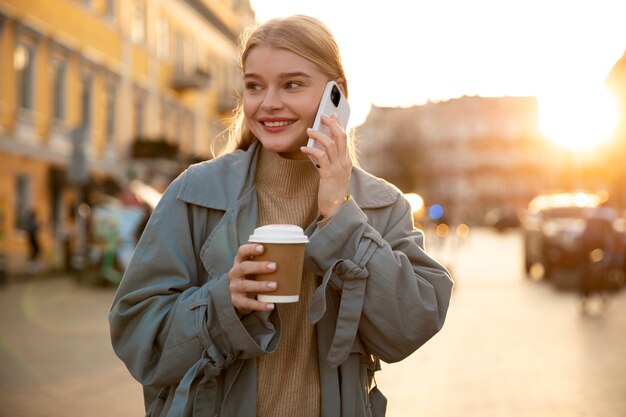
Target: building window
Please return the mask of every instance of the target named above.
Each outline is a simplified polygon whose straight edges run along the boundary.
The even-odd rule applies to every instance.
[[[66,83],[67,65],[62,59],[56,59],[51,62],[52,78],[52,113],[55,119],[64,120],[66,117]]]
[[[105,130],[107,144],[110,144],[114,142],[115,130],[116,119],[115,115],[117,92],[117,88],[115,82],[111,82],[107,85],[106,98],[106,125]]]
[[[88,129],[91,127],[92,108],[92,104],[93,84],[91,75],[85,75],[82,79],[81,105],[82,115],[82,125]]]
[[[175,39],[175,69],[177,73],[184,73],[184,56],[185,40],[183,34],[177,31]]]
[[[183,140],[186,145],[187,150],[190,154],[194,154],[196,150],[195,147],[194,122],[194,117],[192,112],[185,111],[183,117]]]
[[[23,43],[18,43],[14,51],[13,60],[13,65],[16,72],[16,81],[18,105],[23,108],[29,109],[33,109],[33,95],[34,87],[33,83],[34,67],[34,47]]]
[[[175,39],[175,54],[174,58],[175,62],[175,71],[180,74],[192,73],[198,68],[198,49],[196,43],[191,40],[186,38],[182,32],[176,32]]]
[[[133,43],[137,44],[144,43],[145,39],[146,31],[146,15],[145,4],[140,0],[134,2],[134,8],[132,17],[131,30],[131,39]]]
[[[183,110],[179,108],[176,112],[175,127],[175,140],[180,146],[183,142],[183,133],[184,117]]]
[[[157,55],[159,59],[164,60],[169,59],[170,45],[170,31],[168,19],[162,18],[157,22],[157,33],[158,31],[157,40]]]
[[[144,94],[140,92],[135,94],[134,107],[134,120],[133,127],[136,138],[141,138],[144,134],[145,100]]]
[[[31,179],[28,175],[18,174],[16,179],[15,211],[16,214],[15,219],[15,227],[19,230],[26,230],[26,214],[32,207],[31,197],[32,195],[32,183]]]
[[[197,46],[195,42],[188,40],[185,45],[185,73],[192,73],[197,70],[198,64],[198,57]]]
[[[169,126],[170,108],[169,104],[165,101],[161,101],[160,112],[160,131],[162,136],[167,139],[170,135],[169,134]]]

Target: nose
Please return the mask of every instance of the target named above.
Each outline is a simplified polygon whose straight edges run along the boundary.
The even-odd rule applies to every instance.
[[[263,99],[262,106],[263,110],[274,110],[282,108],[283,103],[280,94],[276,89],[272,88],[268,88],[265,94]]]

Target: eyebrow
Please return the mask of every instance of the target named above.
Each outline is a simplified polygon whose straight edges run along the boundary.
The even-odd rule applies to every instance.
[[[279,78],[284,79],[288,78],[301,77],[310,78],[312,77],[308,74],[304,72],[300,71],[296,71],[294,72],[289,72],[281,73],[279,74]],[[263,78],[259,75],[254,73],[246,73],[245,75],[244,73],[244,78]]]

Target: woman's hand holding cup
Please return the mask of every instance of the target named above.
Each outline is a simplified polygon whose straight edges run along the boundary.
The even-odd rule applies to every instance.
[[[239,315],[244,315],[248,314],[254,310],[265,311],[269,311],[274,309],[274,304],[256,300],[256,294],[274,291],[277,287],[276,282],[270,281],[257,281],[247,277],[262,274],[273,273],[276,269],[276,264],[272,262],[262,261],[253,261],[252,257],[262,254],[264,250],[263,245],[256,243],[249,243],[239,247],[233,266],[228,273],[230,293],[232,303]]]

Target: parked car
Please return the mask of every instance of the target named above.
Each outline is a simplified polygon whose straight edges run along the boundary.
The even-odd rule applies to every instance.
[[[534,198],[529,204],[528,210],[522,224],[524,239],[524,263],[525,269],[528,275],[533,265],[540,264],[543,268],[545,278],[550,278],[555,268],[579,265],[582,259],[582,236],[586,226],[585,213],[588,209],[598,207],[601,202],[601,198],[597,193],[580,192],[578,193],[564,193],[540,195]]]
[[[499,207],[489,210],[486,214],[484,220],[484,224],[489,227],[495,228],[497,231],[502,232],[508,229],[512,229],[520,227],[520,220],[518,214],[513,208],[507,207]]]

